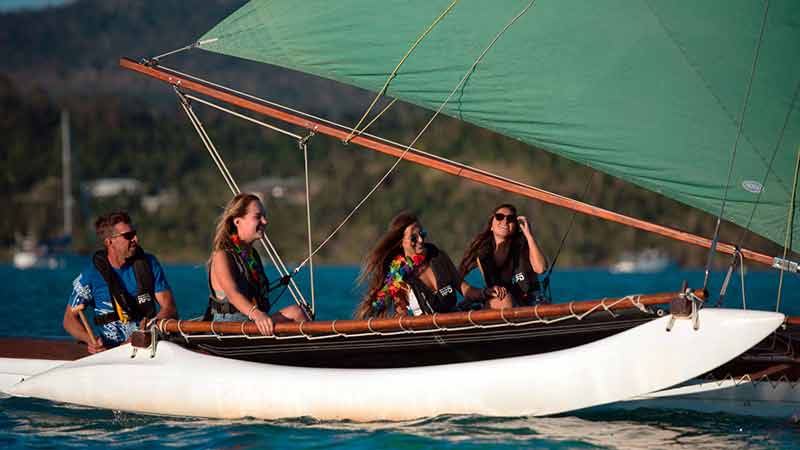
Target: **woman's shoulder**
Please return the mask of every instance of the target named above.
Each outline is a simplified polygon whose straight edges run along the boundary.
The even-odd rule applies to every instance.
[[[224,249],[218,249],[212,251],[211,255],[212,267],[212,271],[216,267],[220,267],[220,265],[226,266],[230,259],[230,253]]]

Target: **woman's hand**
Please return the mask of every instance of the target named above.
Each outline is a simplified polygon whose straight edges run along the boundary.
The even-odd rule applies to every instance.
[[[486,297],[486,301],[492,298],[497,298],[501,299],[505,298],[508,292],[506,288],[502,286],[493,286],[486,289],[485,290]]]
[[[520,230],[523,234],[528,239],[532,238],[532,234],[530,224],[526,216],[518,216],[517,219]]]
[[[267,314],[260,310],[256,309],[249,315],[250,319],[254,321],[259,330],[262,335],[272,335],[274,331],[274,325],[272,320]]]

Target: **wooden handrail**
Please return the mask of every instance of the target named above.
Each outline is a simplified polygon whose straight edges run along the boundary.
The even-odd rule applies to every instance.
[[[415,331],[474,325],[485,325],[506,322],[516,322],[539,319],[544,319],[581,314],[594,310],[601,311],[609,310],[614,311],[669,303],[681,293],[671,292],[609,299],[570,302],[570,303],[511,308],[500,310],[495,309],[466,312],[441,313],[435,315],[407,316],[369,320],[346,320],[280,323],[275,324],[274,330],[277,336],[310,336],[380,332]],[[156,324],[159,329],[171,333],[205,333],[258,335],[259,331],[254,322],[220,322],[178,321],[174,319],[162,319]],[[703,290],[695,290],[693,294],[704,299],[706,295]]]

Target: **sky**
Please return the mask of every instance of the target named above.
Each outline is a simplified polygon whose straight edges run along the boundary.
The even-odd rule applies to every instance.
[[[0,0],[0,12],[5,12],[23,9],[37,9],[67,3],[75,0]]]

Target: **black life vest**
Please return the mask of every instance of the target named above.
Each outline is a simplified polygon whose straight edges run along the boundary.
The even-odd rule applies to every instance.
[[[108,260],[108,255],[106,250],[97,251],[93,256],[93,264],[108,286],[114,311],[106,314],[94,316],[94,322],[98,325],[103,325],[119,320],[123,322],[131,321],[137,322],[143,319],[155,317],[156,313],[156,304],[154,288],[154,276],[150,265],[141,248],[137,248],[133,256],[126,261],[133,268],[137,284],[137,293],[135,297],[128,293],[120,277],[114,270]]]
[[[496,267],[493,252],[479,258],[487,286],[502,286],[507,288],[513,299],[514,306],[528,306],[545,302],[537,274],[532,267],[526,254],[527,246],[523,242],[516,240],[511,243],[509,251],[509,257],[511,264],[511,277],[503,277],[504,269]]]
[[[428,287],[417,277],[412,277],[408,282],[414,293],[424,314],[442,313],[454,311],[457,301],[457,290],[460,286],[461,281],[452,262],[447,255],[431,244],[425,243],[428,262],[434,274],[438,289],[434,291]]]
[[[229,267],[234,268],[234,280],[237,287],[245,297],[251,300],[255,299],[259,310],[267,313],[271,307],[269,299],[269,283],[264,271],[262,262],[258,253],[254,248],[252,250],[258,273],[262,275],[258,280],[254,280],[246,262],[234,249],[226,249],[225,254],[228,259]],[[216,298],[211,282],[211,275],[209,270],[208,280],[209,292],[209,301],[204,320],[211,320],[213,313],[228,314],[239,312],[233,304],[226,298],[223,302]]]

